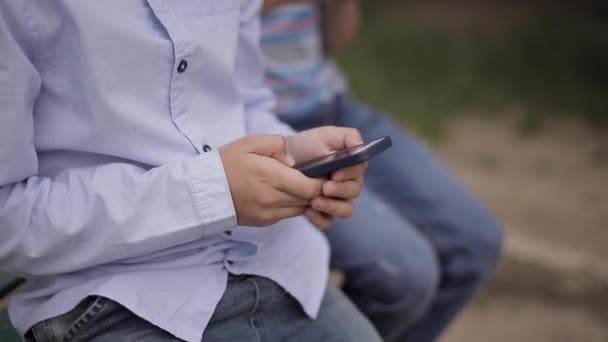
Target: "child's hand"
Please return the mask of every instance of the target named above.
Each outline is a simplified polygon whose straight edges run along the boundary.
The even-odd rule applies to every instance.
[[[309,207],[312,199],[321,196],[323,180],[308,178],[298,171],[292,168],[294,161],[287,151],[285,138],[278,135],[259,135],[244,137],[221,147],[219,151],[228,181],[239,225],[262,227],[271,225],[283,219],[303,215]]]
[[[335,216],[344,218],[352,216],[354,209],[353,201],[361,192],[363,185],[363,175],[367,166],[366,162],[339,170],[332,174],[330,180],[325,181],[322,187],[322,195],[315,197],[310,204],[312,208],[304,212],[310,221],[318,227],[325,228],[330,226]],[[296,161],[301,161],[361,144],[363,140],[360,134],[356,129],[331,126],[326,126],[301,132],[288,138],[289,152],[295,157]]]

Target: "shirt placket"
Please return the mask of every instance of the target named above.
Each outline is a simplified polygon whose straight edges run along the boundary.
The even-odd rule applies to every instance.
[[[154,14],[166,30],[172,43],[174,56],[173,69],[170,84],[170,112],[172,120],[178,129],[191,143],[196,150],[200,153],[209,152],[212,148],[205,140],[204,135],[200,128],[194,123],[188,103],[188,84],[187,80],[188,64],[195,55],[196,47],[190,33],[180,21],[173,9],[166,0],[147,0]]]

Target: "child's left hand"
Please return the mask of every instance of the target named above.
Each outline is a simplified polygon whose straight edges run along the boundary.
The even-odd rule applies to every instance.
[[[311,200],[311,208],[307,209],[305,214],[314,225],[321,228],[328,228],[333,221],[334,217],[346,218],[352,216],[354,209],[353,201],[361,192],[363,185],[363,176],[368,162],[335,171],[323,185],[322,190],[323,195]],[[358,130],[352,128],[328,126],[303,131],[287,138],[289,152],[297,162],[323,155],[361,144],[363,140]]]

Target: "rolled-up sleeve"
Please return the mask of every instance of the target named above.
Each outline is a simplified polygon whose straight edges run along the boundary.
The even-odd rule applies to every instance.
[[[0,270],[24,276],[66,273],[124,258],[143,255],[231,229],[236,227],[236,218],[221,160],[216,151],[188,159],[179,160],[149,170],[125,163],[116,163],[90,167],[67,169],[52,177],[38,177],[38,162],[34,139],[34,107],[41,88],[41,78],[32,61],[33,57],[21,41],[21,30],[3,9],[0,14]]]

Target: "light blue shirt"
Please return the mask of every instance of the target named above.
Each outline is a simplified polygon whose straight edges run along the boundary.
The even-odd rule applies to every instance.
[[[13,297],[9,309],[12,322],[22,334],[37,322],[66,312],[88,295],[101,295],[118,301],[139,316],[184,340],[198,341],[226,287],[228,272],[264,275],[279,283],[300,302],[308,316],[316,316],[327,281],[328,251],[326,239],[302,217],[286,220],[266,229],[237,227],[232,199],[217,148],[244,135],[254,133],[293,134],[289,128],[279,123],[272,113],[273,97],[266,87],[259,44],[258,0],[111,0],[101,1],[49,0],[41,1],[1,0],[0,5],[0,270],[29,278],[26,288]]]

